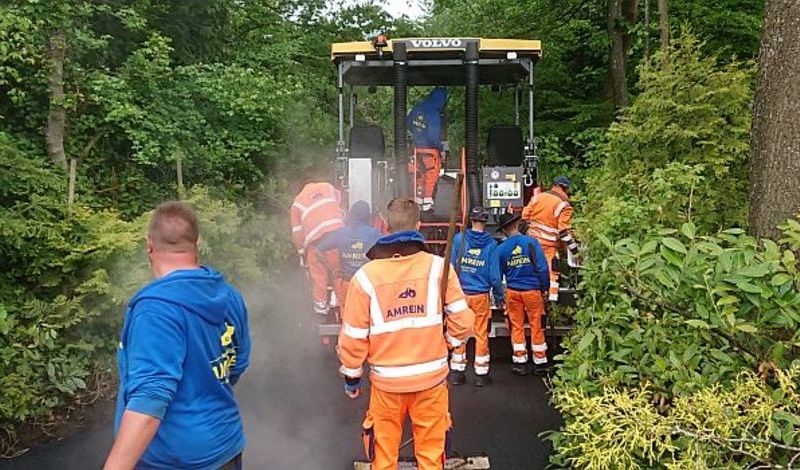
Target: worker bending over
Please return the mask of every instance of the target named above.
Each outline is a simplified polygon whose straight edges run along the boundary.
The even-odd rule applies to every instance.
[[[529,225],[528,235],[537,238],[543,250],[550,268],[550,278],[549,301],[558,301],[560,268],[559,251],[559,245],[563,243],[577,264],[578,256],[578,244],[572,234],[571,219],[573,212],[569,197],[570,181],[564,176],[559,176],[554,181],[552,188],[548,191],[535,195],[523,210],[522,217]]]
[[[407,117],[407,126],[411,133],[414,141],[414,148],[413,159],[410,167],[415,183],[415,201],[421,205],[423,211],[430,211],[433,207],[433,196],[442,166],[442,152],[444,148],[442,141],[443,120],[442,116],[447,100],[447,90],[443,87],[436,87],[425,99],[414,106]]]
[[[340,270],[334,275],[335,291],[341,306],[345,303],[347,289],[350,281],[357,271],[368,261],[366,254],[380,237],[380,231],[371,225],[372,216],[369,204],[361,199],[353,204],[347,217],[347,225],[329,234],[316,247],[321,257],[325,257],[327,252],[334,250],[338,251]]]
[[[492,290],[497,307],[502,309],[504,294],[499,265],[496,254],[497,244],[493,237],[485,232],[489,214],[481,207],[475,207],[469,215],[473,226],[466,231],[465,235],[457,234],[454,239],[451,258],[466,296],[469,307],[475,314],[475,348],[474,369],[476,377],[475,386],[482,387],[491,383],[489,375],[490,354],[489,343],[489,324],[491,312],[490,290]],[[455,385],[465,384],[467,363],[466,343],[453,350],[451,357],[451,383]]]
[[[300,258],[302,267],[307,267],[312,285],[313,308],[316,313],[326,316],[328,312],[328,286],[332,284],[333,272],[338,270],[339,262],[338,253],[330,251],[321,256],[316,247],[327,235],[344,226],[344,216],[341,206],[340,192],[330,183],[321,181],[309,181],[295,198],[290,210],[290,216],[292,228],[292,240]]]
[[[472,334],[474,316],[468,305],[452,267],[446,266],[443,259],[428,252],[423,238],[419,231],[419,208],[412,199],[398,198],[389,203],[387,217],[391,234],[380,239],[367,255],[371,260],[356,273],[349,287],[343,315],[343,323],[338,342],[338,354],[342,364],[340,370],[345,377],[345,392],[351,398],[359,397],[364,361],[369,362],[371,369],[370,380],[372,385],[369,407],[363,424],[365,449],[374,470],[395,470],[398,465],[399,448],[406,416],[411,416],[415,454],[419,470],[440,470],[444,465],[446,434],[450,427],[448,387],[446,381],[448,373],[448,347],[460,347]],[[445,267],[449,273],[442,303],[441,281]]]
[[[544,299],[549,287],[549,280],[547,263],[539,243],[533,238],[519,233],[520,216],[506,213],[500,216],[499,226],[507,238],[498,248],[498,258],[500,269],[506,280],[507,287],[505,296],[508,320],[510,325],[513,354],[512,373],[519,375],[528,375],[528,357],[524,325],[526,311],[531,333],[531,347],[536,373],[546,372],[547,363],[545,334],[542,325],[545,309]]]

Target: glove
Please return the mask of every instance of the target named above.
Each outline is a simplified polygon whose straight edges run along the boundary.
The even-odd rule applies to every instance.
[[[345,393],[350,399],[354,399],[358,398],[361,394],[361,378],[355,378],[345,377],[344,389]]]

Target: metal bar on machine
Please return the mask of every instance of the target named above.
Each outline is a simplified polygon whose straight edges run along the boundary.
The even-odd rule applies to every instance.
[[[338,127],[339,145],[342,145],[344,142],[344,118],[345,120],[344,111],[343,72],[343,65],[344,64],[340,63],[338,69]]]
[[[393,45],[394,79],[394,154],[396,183],[395,192],[396,196],[401,197],[407,196],[409,190],[407,164],[408,159],[406,119],[407,109],[407,67],[408,69],[406,46],[404,42],[398,42]]]
[[[528,70],[528,103],[529,107],[528,118],[528,123],[529,127],[528,132],[529,145],[534,154],[535,154],[534,115],[534,65],[532,61]]]
[[[517,84],[514,89],[515,112],[515,125],[519,127],[520,113],[520,95],[519,97],[520,89],[519,84]]]

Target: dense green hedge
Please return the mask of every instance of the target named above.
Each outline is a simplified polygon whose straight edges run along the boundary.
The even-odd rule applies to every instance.
[[[132,293],[151,278],[143,243],[149,212],[130,222],[123,221],[112,211],[94,211],[78,205],[71,210],[66,207],[66,188],[63,171],[50,166],[43,158],[32,158],[5,134],[0,133],[0,258],[4,261],[0,274],[0,453],[4,453],[15,440],[14,430],[21,423],[48,416],[52,411],[71,403],[75,396],[94,384],[87,383],[96,371],[109,370],[125,303]],[[208,190],[198,187],[188,193],[188,200],[198,210],[203,238],[201,249],[202,261],[215,267],[240,286],[267,284],[290,252],[284,221],[212,196]]]

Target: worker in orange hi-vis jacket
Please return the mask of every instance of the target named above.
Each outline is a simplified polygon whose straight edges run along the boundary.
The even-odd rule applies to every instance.
[[[381,238],[367,254],[371,260],[356,273],[349,286],[338,343],[338,354],[342,364],[340,370],[345,378],[345,392],[351,399],[360,396],[363,362],[368,362],[371,368],[371,397],[363,428],[365,450],[374,470],[396,470],[405,417],[409,415],[412,423],[415,455],[420,470],[442,470],[446,456],[446,435],[451,425],[449,412],[448,375],[448,348],[460,347],[473,333],[474,317],[452,267],[446,266],[443,259],[427,251],[424,238],[419,232],[419,208],[412,199],[394,199],[388,206],[387,219],[391,234]],[[449,269],[444,302],[440,290],[444,269]]]
[[[570,181],[564,176],[559,176],[554,181],[552,188],[548,191],[540,193],[533,197],[523,211],[522,219],[529,223],[528,235],[536,238],[542,248],[547,259],[550,272],[550,278],[549,301],[558,301],[560,271],[559,246],[563,243],[576,263],[578,262],[578,244],[572,234],[571,218],[573,213],[573,209],[569,198]]]
[[[332,184],[325,182],[308,182],[295,198],[290,210],[290,216],[292,228],[292,240],[300,258],[301,266],[307,267],[312,284],[313,308],[316,313],[323,315],[328,314],[328,286],[334,284],[332,277],[334,272],[338,272],[339,256],[336,250],[320,254],[315,247],[327,235],[345,225],[340,193]]]

